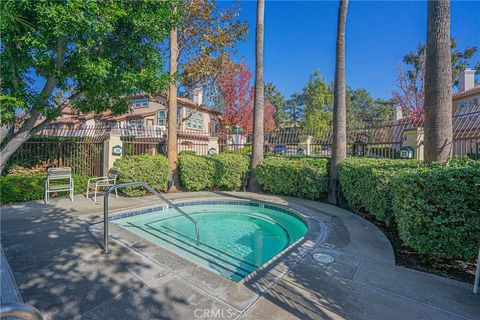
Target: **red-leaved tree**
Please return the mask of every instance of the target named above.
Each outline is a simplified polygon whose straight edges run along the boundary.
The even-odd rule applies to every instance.
[[[218,81],[224,105],[223,112],[223,126],[240,126],[246,134],[250,133],[253,128],[253,100],[254,94],[252,84],[251,86],[252,73],[250,69],[244,62],[238,64],[226,59],[223,63],[222,69],[218,77]],[[265,105],[265,117],[264,124],[266,132],[272,131],[275,127],[274,115],[275,111],[274,105],[266,100]]]
[[[275,113],[275,106],[269,100],[265,100],[264,103],[264,131],[266,132],[270,132],[274,130],[275,128],[275,121],[274,117]]]

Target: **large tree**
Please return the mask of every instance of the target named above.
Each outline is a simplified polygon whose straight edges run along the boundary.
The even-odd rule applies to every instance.
[[[3,125],[13,125],[17,118],[15,114],[19,112],[24,113],[23,121],[17,124],[19,128],[13,136],[3,143],[0,153],[0,171],[4,169],[6,163],[13,153],[30,137],[44,128],[59,115],[64,108],[71,107],[83,112],[112,110],[116,113],[125,113],[131,104],[130,95],[138,91],[155,92],[167,86],[168,78],[164,71],[164,58],[158,47],[164,40],[177,18],[173,11],[174,1],[166,2],[138,1],[133,2],[119,1],[108,1],[88,2],[72,0],[60,1],[25,1],[3,1],[0,19],[1,44],[0,57],[2,72],[0,77],[1,121]]]
[[[303,119],[304,117],[304,109],[303,94],[300,92],[294,92],[290,97],[290,98],[286,100],[285,105],[284,111],[286,118],[285,123],[287,126],[298,127]]]
[[[347,87],[346,91],[347,127],[352,128],[356,128],[375,123],[384,123],[392,119],[393,102],[390,100],[374,99],[366,89],[360,88],[354,89],[350,87]]]
[[[237,64],[229,60],[226,60],[218,77],[218,81],[224,106],[221,110],[223,118],[222,121],[223,125],[232,127],[237,126],[241,127],[246,134],[251,133],[253,129],[253,114],[254,92],[251,85],[252,73],[249,67],[243,62]],[[264,125],[265,131],[273,131],[275,124],[274,116],[275,110],[274,105],[265,96],[265,106]]]
[[[284,111],[286,103],[285,99],[277,88],[274,83],[265,83],[265,99],[274,105],[275,109],[274,118],[276,125],[280,127],[284,125],[286,120],[286,116]]]
[[[177,163],[177,129],[179,125],[193,115],[193,111],[189,116],[180,118],[180,123],[177,123],[177,107],[178,79],[180,80],[184,94],[198,87],[205,89],[207,99],[212,100],[214,96],[218,96],[217,87],[218,89],[217,78],[225,61],[233,51],[238,41],[244,40],[248,31],[246,24],[237,19],[239,8],[235,7],[221,10],[214,0],[180,0],[178,11],[181,17],[178,25],[171,31],[169,44],[170,50],[170,79],[168,109],[168,149],[170,189],[174,190],[178,186]]]
[[[255,49],[255,56],[256,60],[255,69],[254,106],[253,142],[251,163],[250,164],[250,176],[248,185],[249,191],[260,191],[260,186],[256,177],[256,168],[263,159],[264,137],[264,79],[263,75],[264,33],[264,12],[265,4],[264,0],[257,0],[256,38]]]
[[[424,124],[425,162],[443,162],[447,161],[450,154],[452,141],[452,74],[450,32],[450,4],[449,0],[428,1],[427,26],[427,38],[425,68],[425,120]]]
[[[328,200],[331,203],[337,203],[338,173],[338,166],[346,157],[347,140],[346,133],[346,93],[345,58],[345,33],[347,9],[348,5],[348,0],[340,0],[338,14],[336,48],[336,58],[335,69],[334,92],[333,121],[333,137],[332,156],[330,168],[330,178]]]
[[[392,98],[397,108],[400,108],[404,115],[414,119],[423,118],[424,99],[425,91],[424,85],[425,70],[426,48],[424,44],[420,43],[415,50],[407,54],[403,58],[404,66],[400,66],[397,70],[397,74],[396,87],[392,94]],[[450,47],[451,51],[452,81],[453,88],[458,87],[459,78],[459,74],[472,64],[472,60],[478,48],[474,46],[468,46],[463,51],[457,48],[456,40],[452,37]],[[476,69],[480,69],[480,60],[477,64]]]
[[[169,186],[168,191],[170,192],[175,191],[179,185],[177,166],[177,89],[177,75],[178,61],[177,63],[178,55],[178,38],[177,29],[175,26],[170,32],[169,40],[170,46],[169,80],[168,99],[168,125],[167,140],[168,146],[167,151],[167,155],[169,166],[168,176]]]
[[[236,53],[236,47],[239,41],[245,41],[249,30],[247,23],[239,19],[240,9],[238,4],[221,9],[214,0],[181,0],[184,6],[183,13],[178,30],[178,45],[177,60],[180,72],[180,92],[186,94],[199,87],[203,88],[206,104],[214,108],[221,102],[220,97],[218,78],[225,61],[231,59],[232,55]]]
[[[332,120],[332,110],[333,94],[331,89],[321,74],[319,70],[315,70],[310,76],[306,85],[302,91],[302,97],[301,101],[304,105],[304,118],[301,124],[301,128],[321,133],[326,132]]]

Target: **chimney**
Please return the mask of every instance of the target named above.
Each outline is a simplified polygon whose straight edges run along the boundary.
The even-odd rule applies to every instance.
[[[401,107],[396,105],[394,106],[393,115],[393,120],[396,121],[397,121],[403,118],[403,111]]]
[[[459,92],[461,92],[474,88],[475,84],[475,80],[474,79],[476,70],[468,69],[463,70],[459,75]]]
[[[196,105],[201,105],[203,102],[203,90],[200,86],[199,88],[195,88],[193,91],[193,101],[194,101]]]

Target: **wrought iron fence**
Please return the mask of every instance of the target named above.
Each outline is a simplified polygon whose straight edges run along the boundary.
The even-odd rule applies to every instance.
[[[136,128],[128,126],[124,127],[86,126],[79,128],[57,127],[53,126],[43,130],[24,144],[7,162],[7,172],[16,164],[25,167],[33,167],[43,162],[53,166],[71,166],[74,173],[91,176],[102,174],[104,141],[111,134],[120,135],[123,142],[123,155],[158,154],[166,154],[166,134],[163,127],[146,127]],[[347,130],[347,148],[348,156],[397,159],[400,155],[400,149],[405,141],[405,133],[409,130],[423,130],[423,120],[402,119],[398,121],[381,124],[373,124]],[[320,130],[306,130],[299,128],[279,128],[264,135],[264,149],[266,153],[290,156],[301,154],[324,157],[331,157],[332,141],[332,128]],[[202,156],[209,153],[210,140],[218,140],[218,152],[233,152],[247,154],[252,152],[252,135],[226,131],[206,132],[199,130],[181,130],[177,131],[177,152],[192,151]],[[474,159],[480,159],[480,105],[459,109],[453,116],[453,140],[451,150],[452,156],[468,156]]]
[[[90,137],[78,137],[74,138],[56,137],[47,137],[42,136],[35,137],[24,143],[12,156],[7,163],[6,172],[14,171],[16,166],[30,168],[42,165],[46,167],[55,167],[66,166],[71,167],[73,173],[88,176],[98,176],[102,174],[104,140],[100,138]]]

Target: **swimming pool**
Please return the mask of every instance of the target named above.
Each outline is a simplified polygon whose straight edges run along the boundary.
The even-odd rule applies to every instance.
[[[308,228],[304,220],[290,209],[252,201],[206,201],[176,204],[198,222],[200,239],[199,243],[196,242],[194,225],[186,218],[173,209],[157,208],[145,213],[141,211],[110,218],[110,220],[123,228],[210,270],[234,281],[239,281],[303,237]]]

